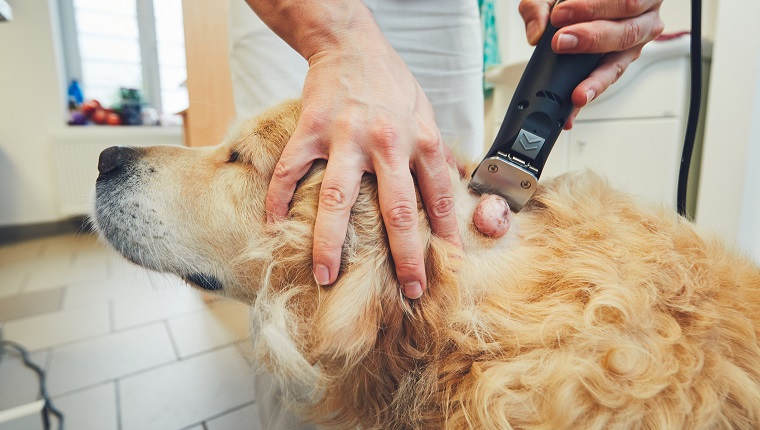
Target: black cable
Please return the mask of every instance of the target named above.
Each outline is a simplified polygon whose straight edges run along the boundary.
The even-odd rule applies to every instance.
[[[3,340],[0,343],[0,348],[10,348],[15,350],[20,354],[25,366],[31,369],[37,374],[39,382],[39,387],[40,395],[44,401],[44,405],[41,412],[44,429],[47,430],[51,429],[49,415],[54,415],[58,421],[58,430],[63,430],[64,426],[64,416],[53,404],[47,392],[45,378],[45,371],[33,362],[30,359],[28,351],[19,344],[11,341]]]
[[[689,112],[682,155],[679,172],[677,198],[677,210],[680,215],[688,218],[686,207],[688,180],[690,167],[696,136],[701,103],[702,81],[701,7],[701,0],[691,0],[691,30],[690,53],[691,75],[691,91]]]

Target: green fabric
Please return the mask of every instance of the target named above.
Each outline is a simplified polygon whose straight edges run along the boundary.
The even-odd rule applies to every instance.
[[[481,28],[483,43],[483,72],[501,63],[495,15],[494,0],[478,0],[481,20]],[[487,83],[484,78],[483,84],[484,96],[487,98],[491,97],[493,92],[493,84]]]

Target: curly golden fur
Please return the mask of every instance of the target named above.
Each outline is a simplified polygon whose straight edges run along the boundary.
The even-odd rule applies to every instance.
[[[252,304],[252,336],[261,359],[284,383],[303,415],[330,428],[422,429],[733,428],[760,428],[760,268],[668,209],[647,205],[612,188],[592,172],[573,173],[544,182],[529,205],[514,217],[511,231],[502,239],[483,238],[470,224],[477,199],[453,170],[451,174],[464,246],[462,251],[431,235],[423,210],[419,209],[429,288],[420,300],[411,301],[400,295],[378,206],[374,177],[366,175],[350,221],[339,279],[332,287],[318,288],[311,274],[312,233],[324,164],[317,163],[297,189],[288,218],[272,226],[266,226],[263,197],[280,152],[294,128],[300,112],[299,102],[287,102],[236,128],[221,146],[202,150],[159,148],[142,151],[138,164],[149,166],[129,188],[99,183],[95,220],[103,235],[128,257],[149,268],[185,275],[202,266],[225,286],[220,293]],[[114,227],[125,221],[116,211],[134,199],[159,215],[136,211],[138,221],[129,237]],[[163,212],[173,216],[178,229],[147,241],[145,232]],[[231,167],[230,150],[240,155]]]

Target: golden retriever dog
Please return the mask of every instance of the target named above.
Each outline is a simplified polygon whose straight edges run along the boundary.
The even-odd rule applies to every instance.
[[[473,228],[472,219],[479,197],[468,190],[467,181],[451,170],[463,249],[457,249],[431,234],[423,209],[419,209],[420,231],[425,243],[428,289],[418,301],[404,298],[397,282],[378,205],[375,178],[365,174],[344,245],[340,277],[332,287],[318,287],[312,275],[312,234],[324,164],[318,162],[300,183],[287,218],[270,226],[266,222],[264,196],[278,157],[299,119],[300,103],[291,100],[235,128],[220,146],[198,149],[167,147],[106,149],[101,156],[94,219],[100,234],[128,259],[149,269],[176,274],[196,286],[252,305],[252,338],[261,362],[284,383],[292,404],[307,418],[330,428],[396,429],[486,429],[701,428],[760,429],[760,268],[668,209],[650,206],[614,189],[591,172],[569,174],[543,183],[530,203],[513,217],[510,231],[500,239],[486,237]]]

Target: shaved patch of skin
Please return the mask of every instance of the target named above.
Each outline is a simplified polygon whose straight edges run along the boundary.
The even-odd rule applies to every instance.
[[[505,199],[497,195],[483,195],[473,215],[473,222],[478,231],[486,236],[494,238],[502,238],[509,230],[511,222],[511,214],[509,206]]]

